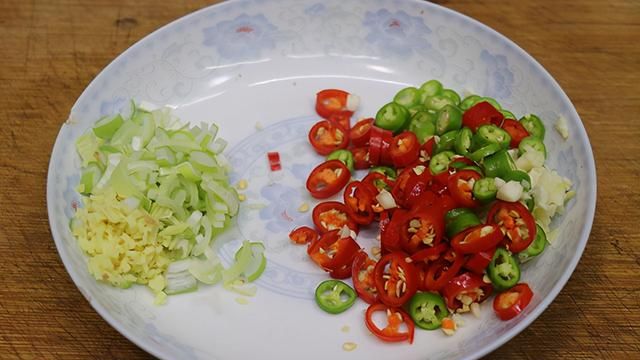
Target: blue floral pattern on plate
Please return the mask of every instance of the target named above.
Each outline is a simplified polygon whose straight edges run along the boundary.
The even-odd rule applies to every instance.
[[[411,16],[404,11],[400,10],[393,13],[386,9],[381,9],[375,12],[368,11],[365,15],[363,24],[369,31],[365,38],[366,41],[376,45],[380,51],[387,55],[396,56],[411,56],[415,51],[429,49],[431,46],[425,36],[432,31],[424,22],[423,18],[416,16]]]
[[[498,98],[508,98],[512,93],[512,88],[514,81],[514,76],[508,66],[507,58],[503,55],[493,55],[486,50],[482,50],[480,54],[480,60],[486,64],[487,81],[487,85],[483,93],[487,96]]]
[[[225,59],[231,60],[248,61],[260,59],[263,51],[275,48],[276,44],[274,35],[277,29],[263,14],[252,16],[246,14],[242,14],[234,19],[222,21],[211,27],[203,29],[204,37],[203,45],[216,48],[220,56]]]

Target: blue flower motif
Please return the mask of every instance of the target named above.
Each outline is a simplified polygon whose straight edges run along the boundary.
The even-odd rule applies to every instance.
[[[498,98],[506,98],[510,96],[512,92],[512,88],[514,81],[514,75],[509,69],[506,57],[503,55],[493,55],[486,50],[481,50],[480,59],[486,64],[487,68],[486,72],[488,81],[485,90],[486,95]]]
[[[326,6],[322,3],[317,3],[305,8],[304,13],[307,15],[312,16],[316,16],[321,14],[326,10]]]
[[[114,115],[123,111],[127,103],[127,99],[123,97],[116,97],[109,101],[103,101],[100,106],[100,115],[103,116],[110,115]]]
[[[298,192],[290,187],[279,184],[274,184],[261,189],[261,194],[268,202],[267,207],[260,210],[259,215],[262,220],[266,222],[266,226],[267,230],[276,233],[291,231],[292,225],[303,215],[296,210],[301,200]]]
[[[363,24],[370,29],[366,37],[366,41],[377,46],[384,53],[399,56],[409,56],[418,50],[425,50],[432,47],[425,37],[425,35],[431,33],[431,29],[426,25],[421,17],[417,16],[411,16],[403,11],[397,11],[392,13],[386,9],[381,9],[376,12],[367,12]]]
[[[263,49],[274,49],[276,44],[275,38],[277,27],[270,23],[266,17],[262,14],[253,16],[243,14],[232,20],[228,20],[222,21],[213,26],[204,29],[204,45],[216,48],[222,58],[237,61],[242,61],[259,60]]]
[[[305,182],[308,177],[314,166],[312,164],[308,163],[303,163],[301,164],[293,164],[291,168],[291,172],[297,179],[302,181]]]

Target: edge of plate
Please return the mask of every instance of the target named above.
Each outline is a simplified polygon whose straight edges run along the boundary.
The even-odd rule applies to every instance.
[[[585,127],[572,102],[558,83],[544,67],[532,56],[510,39],[487,25],[464,14],[438,4],[416,0],[405,0],[418,3],[426,7],[434,7],[453,16],[461,17],[492,35],[504,41],[506,45],[530,61],[533,65],[561,96],[563,102],[570,104],[569,110],[579,121],[578,127],[579,131],[578,136],[585,145],[586,165],[587,171],[593,180],[591,189],[584,189],[589,191],[585,225],[581,233],[577,252],[573,254],[567,271],[563,274],[547,296],[534,311],[504,334],[491,343],[485,345],[466,359],[477,359],[486,355],[503,345],[521,332],[538,318],[555,299],[571,277],[583,253],[591,231],[595,214],[597,194],[597,176],[592,148]],[[244,0],[228,0],[220,3],[204,7],[176,19],[160,27],[136,42],[120,54],[95,76],[78,98],[72,107],[70,113],[72,113],[78,103],[96,84],[97,79],[121,62],[125,55],[141,45],[147,39],[156,36],[170,27],[214,8],[225,6],[231,3]],[[111,326],[141,349],[158,358],[167,359],[166,355],[159,352],[144,341],[120,326],[100,304],[91,300],[85,293],[80,292],[94,309]],[[64,129],[64,122],[56,137],[48,167],[46,192],[47,210],[48,214],[54,211],[52,203],[52,190],[49,184],[53,183],[53,158],[59,150],[58,137]],[[56,248],[66,270],[76,286],[79,280],[73,271],[67,266],[68,262],[65,255],[60,251],[61,247],[60,240],[57,236],[57,226],[49,219],[49,224]]]

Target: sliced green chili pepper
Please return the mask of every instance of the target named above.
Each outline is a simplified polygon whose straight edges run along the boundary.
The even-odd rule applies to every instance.
[[[479,127],[476,133],[473,138],[473,148],[478,149],[490,144],[495,143],[499,144],[503,148],[508,149],[511,139],[511,137],[508,132],[497,126],[491,124],[489,125],[483,125]]]
[[[471,227],[476,226],[481,224],[481,222],[477,215],[472,211],[465,208],[458,208],[449,211],[445,216],[445,231],[448,238],[450,239],[459,233]],[[460,210],[462,209],[467,210],[467,211]]]
[[[477,95],[470,95],[466,97],[465,97],[460,104],[460,108],[464,111],[468,110],[470,108],[481,100],[481,97]]]
[[[488,145],[483,147],[475,151],[468,155],[470,159],[478,163],[482,162],[484,159],[492,155],[501,150],[502,150],[502,147],[498,144],[490,144]]]
[[[523,201],[529,211],[532,212],[533,212],[535,205],[535,200],[533,196],[531,196]]]
[[[370,169],[369,172],[376,172],[380,173],[384,175],[389,179],[392,180],[396,180],[397,175],[396,170],[390,167],[384,166],[377,166]]]
[[[470,128],[464,127],[458,132],[454,146],[457,153],[461,155],[466,155],[471,147],[472,143],[472,139],[473,133]]]
[[[419,105],[415,105],[407,107],[407,109],[409,113],[410,119],[417,113],[422,111],[426,111],[426,109],[423,104],[417,104]]]
[[[452,159],[455,155],[455,153],[451,151],[444,151],[437,154],[432,157],[429,164],[430,169],[432,174],[436,175],[441,173],[447,170]]]
[[[476,199],[483,203],[488,203],[495,200],[497,192],[497,187],[495,183],[495,179],[491,177],[486,177],[475,181],[473,188],[473,194]]]
[[[407,109],[400,105],[394,102],[392,102],[385,105],[377,112],[375,120],[375,125],[381,128],[395,132],[401,131],[408,123],[409,117],[409,113]]]
[[[520,144],[518,146],[518,150],[519,156],[528,151],[536,151],[542,154],[546,160],[547,154],[546,147],[543,141],[539,137],[529,136],[521,140]]]
[[[500,111],[505,119],[510,119],[517,120],[517,119],[513,113],[507,110],[503,110],[505,109],[501,110]]]
[[[542,253],[545,249],[547,244],[547,239],[546,235],[544,231],[540,226],[536,224],[536,237],[532,243],[524,250],[522,252],[518,253],[518,257],[521,262],[526,262],[532,258],[537,256]]]
[[[519,120],[520,122],[528,132],[532,136],[534,136],[544,140],[545,132],[545,127],[540,118],[534,114],[526,115]]]
[[[407,108],[421,103],[421,95],[422,95],[420,90],[414,87],[406,87],[408,88],[401,89],[395,96],[393,100],[394,102]]]
[[[458,134],[459,130],[452,130],[440,136],[440,139],[436,146],[434,153],[438,153],[444,151],[453,150],[455,146],[455,141]]]
[[[483,97],[477,102],[480,102],[484,101],[488,102],[495,108],[500,111],[502,108],[500,104],[494,99],[489,97]]]
[[[353,154],[348,150],[344,149],[340,149],[332,152],[327,156],[327,160],[338,160],[345,164],[350,171],[353,172],[354,170],[354,161]]]
[[[428,292],[418,292],[410,299],[409,306],[409,313],[416,326],[426,330],[434,330],[440,328],[442,323],[442,320],[450,314],[443,298],[439,294]]]
[[[341,281],[337,280],[326,280],[319,284],[315,292],[315,298],[316,302],[321,309],[331,314],[338,314],[343,312],[353,305],[357,297],[357,295],[353,288]]]
[[[451,89],[443,89],[443,90],[441,95],[448,98],[453,101],[456,106],[460,104],[461,100],[460,96],[453,90]]]
[[[516,170],[516,166],[512,158],[506,150],[500,150],[494,154],[485,158],[484,157],[483,165],[485,176],[490,177],[498,177],[502,178],[509,175],[508,174],[513,171]]]
[[[461,170],[471,170],[476,172],[479,174],[483,175],[483,172],[481,168],[477,166],[473,165],[466,165],[466,164],[458,169]],[[459,162],[460,164],[464,164],[464,163]],[[454,168],[455,166],[456,162],[455,164],[454,162]]]
[[[508,182],[509,181],[515,181],[520,183],[523,187],[525,191],[527,191],[531,189],[531,179],[529,175],[525,172],[521,170],[515,170],[506,174],[502,177],[501,177],[504,181]]]
[[[424,100],[427,97],[429,97],[441,94],[443,90],[443,85],[437,80],[429,80],[421,85],[420,90],[422,90]]]
[[[417,111],[411,118],[409,126],[409,130],[413,132],[416,136],[422,145],[426,139],[434,135],[436,131],[436,117],[435,113],[427,111]]]
[[[433,95],[435,96],[427,97],[424,101],[424,106],[428,109],[436,111],[438,111],[445,107],[447,105],[451,105],[455,106],[456,105],[453,100],[450,99],[442,95]]]
[[[437,113],[436,128],[437,134],[441,135],[449,131],[456,130],[460,129],[462,125],[462,111],[457,107],[453,105],[446,105]]]
[[[516,285],[520,279],[520,268],[516,259],[504,248],[497,248],[492,259],[487,268],[487,273],[495,289],[499,291],[505,291]]]

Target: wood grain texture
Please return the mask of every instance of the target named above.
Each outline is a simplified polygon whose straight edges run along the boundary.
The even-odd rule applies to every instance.
[[[211,3],[200,0],[165,1],[85,0],[59,0],[39,1],[5,0],[0,3],[0,231],[0,244],[2,284],[0,288],[0,359],[145,359],[150,357],[111,328],[86,302],[70,280],[57,254],[48,226],[45,198],[46,175],[50,153],[58,131],[72,105],[88,83],[114,58],[133,43],[164,24]],[[521,1],[460,0],[438,2],[483,22],[510,38],[535,57],[557,80],[575,104],[589,134],[597,163],[599,196],[593,230],[584,255],[570,281],[554,302],[531,326],[488,357],[492,359],[597,358],[640,359],[640,189],[640,116],[640,2],[635,0]]]

